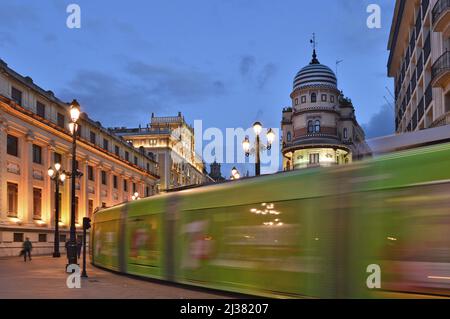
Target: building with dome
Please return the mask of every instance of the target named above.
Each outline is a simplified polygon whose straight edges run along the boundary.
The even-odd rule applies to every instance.
[[[338,88],[336,75],[329,67],[320,63],[317,57],[316,51],[314,48],[311,62],[299,71],[295,77],[293,85],[293,90],[290,96],[292,100],[292,105],[283,109],[281,126],[282,130],[282,142],[283,170],[289,170],[320,166],[329,166],[350,163],[356,159],[360,159],[365,154],[369,154],[369,149],[365,141],[365,133],[356,120],[354,107],[350,99],[346,98]]]

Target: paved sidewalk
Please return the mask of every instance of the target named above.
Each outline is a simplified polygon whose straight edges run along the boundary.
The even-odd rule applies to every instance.
[[[19,298],[84,298],[88,299],[97,298],[116,298],[120,299],[137,298],[141,299],[162,298],[176,299],[185,298],[200,298],[204,299],[217,298],[227,298],[236,297],[230,294],[184,286],[163,283],[121,275],[97,268],[87,264],[87,273],[90,277],[82,280],[80,289],[69,289],[66,285],[67,274],[65,272],[66,257],[55,258],[44,256],[33,257],[31,262],[24,262],[21,257],[0,258],[0,299]]]

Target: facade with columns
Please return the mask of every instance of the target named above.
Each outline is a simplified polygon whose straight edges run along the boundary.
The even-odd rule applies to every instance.
[[[0,60],[0,256],[18,255],[26,236],[33,242],[33,254],[45,254],[53,251],[55,216],[55,182],[50,179],[47,173],[48,168],[59,162],[64,170],[71,171],[72,137],[68,128],[70,118],[68,105],[62,102],[50,91],[46,91],[34,84],[31,78],[22,76],[8,67],[6,63]],[[77,228],[81,233],[83,217],[90,216],[99,207],[110,206],[130,200],[133,193],[138,192],[140,197],[150,196],[158,192],[159,177],[157,164],[152,155],[137,149],[82,113],[79,121],[80,127],[77,143],[77,167],[83,174],[76,182],[76,215]],[[70,215],[70,180],[67,179],[60,189],[60,216],[61,248],[69,237]]]
[[[147,152],[153,153],[158,164],[160,174],[160,191],[167,191],[187,186],[200,185],[209,182],[214,182],[207,173],[202,158],[195,151],[194,128],[187,124],[180,111],[177,116],[165,116],[159,117],[152,114],[150,122],[146,127],[130,128],[115,128],[110,130],[120,136],[137,148],[143,149]]]

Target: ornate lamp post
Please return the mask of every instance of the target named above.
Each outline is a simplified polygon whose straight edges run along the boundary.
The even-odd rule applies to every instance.
[[[77,171],[76,162],[76,139],[78,127],[77,121],[78,121],[80,114],[80,106],[78,102],[74,99],[70,106],[70,116],[72,121],[69,125],[70,131],[73,137],[72,144],[72,167],[71,178],[72,176],[71,185],[71,210],[70,233],[70,237],[67,249],[68,264],[77,264],[77,245],[76,240],[75,209],[76,182],[75,180],[79,175]]]
[[[136,192],[131,196],[133,197],[131,197],[133,201],[135,200],[139,200],[140,199],[139,194],[140,193]]]
[[[234,180],[240,179],[240,174],[236,167],[233,167],[231,171],[231,179]]]
[[[48,174],[51,179],[55,182],[55,225],[54,244],[54,248],[53,257],[60,257],[60,253],[59,248],[60,244],[59,227],[59,218],[60,214],[59,207],[60,206],[59,201],[59,185],[63,183],[67,177],[66,172],[61,170],[61,164],[55,162],[54,166],[48,169]]]
[[[256,122],[252,125],[256,136],[255,147],[251,149],[251,144],[249,140],[248,136],[246,136],[242,144],[245,153],[248,158],[250,153],[254,153],[256,158],[255,163],[255,175],[258,176],[260,175],[260,154],[261,150],[270,150],[273,142],[275,138],[275,135],[272,129],[270,127],[266,134],[267,140],[268,141],[267,145],[261,145],[260,139],[260,135],[262,131],[262,125],[260,122]]]

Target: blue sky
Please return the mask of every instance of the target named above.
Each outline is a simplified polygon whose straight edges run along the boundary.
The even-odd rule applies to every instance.
[[[364,126],[369,137],[391,133],[393,129],[393,111],[384,98],[392,99],[386,89],[392,90],[393,81],[386,76],[387,42],[395,1],[335,0],[296,1],[250,0],[145,0],[126,1],[86,0],[12,1],[2,0],[0,7],[0,57],[11,67],[23,75],[29,75],[41,87],[54,91],[57,96],[68,101],[76,97],[91,118],[98,120],[105,126],[135,126],[148,123],[152,111],[159,115],[170,115],[182,111],[189,123],[202,118],[204,127],[248,127],[254,120],[260,120],[266,127],[279,127],[282,107],[290,105],[293,78],[299,69],[310,62],[311,56],[310,34],[316,32],[319,61],[335,70],[335,60],[343,60],[338,69],[339,86],[354,103],[358,120]],[[366,8],[371,2],[381,5],[382,29],[369,29],[366,24],[367,15]],[[66,24],[66,6],[76,2],[81,8],[81,29],[67,29]]]

